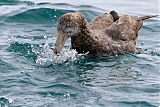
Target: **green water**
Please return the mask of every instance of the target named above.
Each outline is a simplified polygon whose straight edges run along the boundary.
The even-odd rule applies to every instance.
[[[160,40],[160,28],[159,17],[144,21],[144,25],[140,31],[137,46],[143,50],[144,54],[133,55],[129,53],[124,55],[120,55],[108,57],[97,58],[84,55],[77,57],[75,52],[66,52],[63,56],[58,59],[59,63],[55,63],[51,57],[49,48],[53,46],[56,38],[56,33],[55,31],[58,18],[62,15],[67,12],[79,11],[83,13],[88,21],[89,21],[97,15],[104,12],[108,12],[115,9],[120,15],[129,14],[140,15],[140,16],[152,14],[158,14],[159,10],[158,6],[160,1],[156,0],[140,0],[142,1],[134,0],[122,0],[118,1],[114,0],[110,1],[101,0],[97,1],[87,0],[86,1],[82,0],[76,1],[72,0],[68,1],[62,0],[58,0],[54,1],[50,0],[33,0],[29,1],[9,0],[0,0],[0,105],[8,107],[158,107],[160,104]],[[70,47],[70,40],[68,40],[64,48],[67,49]],[[42,61],[44,63],[38,63],[38,61]]]

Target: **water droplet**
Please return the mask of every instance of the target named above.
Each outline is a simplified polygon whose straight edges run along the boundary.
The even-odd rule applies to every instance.
[[[30,54],[30,51],[28,49],[27,53]]]
[[[14,99],[8,99],[8,101],[10,104],[14,102]]]
[[[48,36],[44,35],[44,39],[48,38],[46,37]]]
[[[64,97],[68,99],[70,98],[70,96],[69,92],[65,92]]]

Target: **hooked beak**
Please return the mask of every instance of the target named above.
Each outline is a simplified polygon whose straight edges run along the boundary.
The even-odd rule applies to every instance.
[[[67,35],[63,35],[65,34],[61,32],[58,32],[57,39],[56,38],[55,48],[53,50],[55,54],[56,54],[60,53],[66,41],[69,37]]]

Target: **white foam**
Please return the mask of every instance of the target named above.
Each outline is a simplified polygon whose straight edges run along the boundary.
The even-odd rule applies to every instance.
[[[67,61],[75,61],[78,57],[82,55],[83,54],[77,54],[76,50],[72,49],[63,49],[58,55],[54,54],[53,50],[49,47],[48,43],[45,43],[44,48],[43,46],[43,51],[41,53],[38,57],[36,61],[37,64],[41,66],[48,66],[52,64],[58,64],[63,63]]]

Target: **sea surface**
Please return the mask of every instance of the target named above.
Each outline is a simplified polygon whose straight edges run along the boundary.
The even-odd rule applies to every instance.
[[[54,55],[51,49],[54,45],[56,37],[56,25],[59,17],[68,12],[79,11],[83,13],[88,21],[90,21],[97,15],[105,12],[109,12],[115,10],[121,15],[128,14],[141,16],[158,14],[160,13],[159,4],[160,0],[96,0],[98,1],[90,0],[29,0],[31,1],[23,0],[0,0],[0,106],[3,107],[156,107],[160,106],[160,17],[154,18],[144,21],[144,25],[139,33],[139,37],[137,41],[137,46],[145,53],[136,55],[129,53],[122,55],[118,55],[107,57],[101,57],[99,58],[87,56],[86,54],[80,55],[74,50],[69,50],[70,46],[70,40],[67,41],[61,55],[57,56]]]

